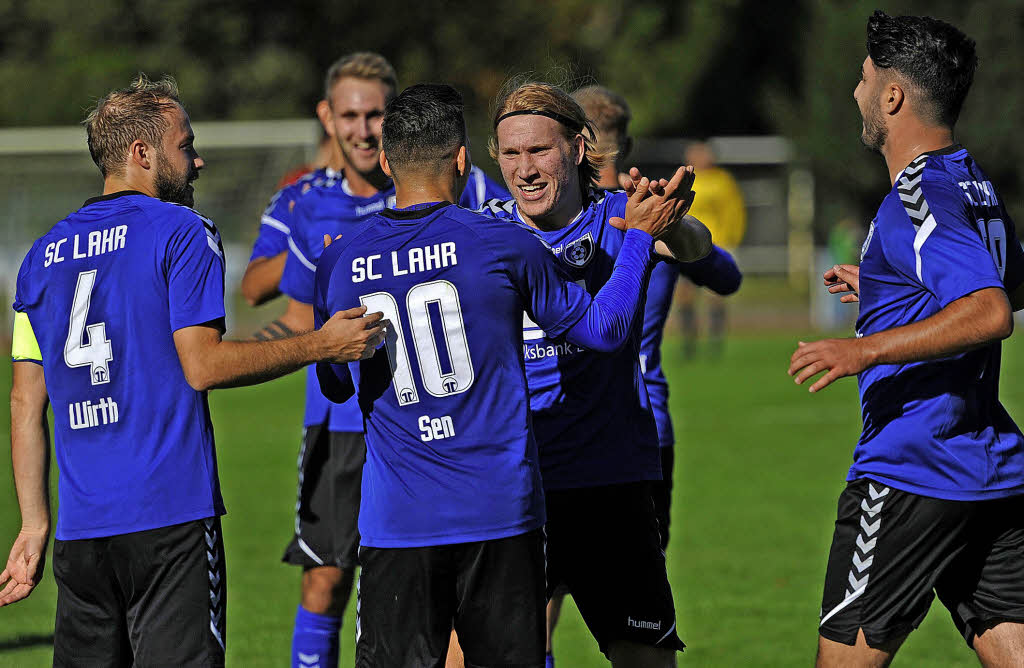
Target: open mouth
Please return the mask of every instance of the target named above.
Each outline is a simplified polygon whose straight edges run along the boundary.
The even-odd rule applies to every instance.
[[[534,201],[540,199],[544,194],[547,187],[547,183],[541,183],[539,184],[526,184],[518,185],[517,187],[525,200],[530,201]]]

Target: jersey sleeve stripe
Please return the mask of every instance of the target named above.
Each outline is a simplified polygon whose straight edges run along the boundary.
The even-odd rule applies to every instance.
[[[288,242],[289,247],[295,255],[306,268],[313,272],[316,272],[316,265],[308,260],[305,256],[299,249],[291,237],[289,235]]]
[[[220,257],[223,262],[224,258],[224,254],[220,247],[220,244],[211,236],[207,233],[207,242],[209,247]]]
[[[897,180],[897,192],[904,208],[916,230],[913,244],[916,263],[916,274],[919,281],[923,281],[921,248],[935,229],[937,225],[924,194],[922,184],[924,166],[927,160],[926,156],[921,156],[912,161]]]
[[[261,224],[262,224],[282,232],[286,234],[290,234],[290,230],[289,227],[280,221],[268,215],[263,215],[261,218]]]

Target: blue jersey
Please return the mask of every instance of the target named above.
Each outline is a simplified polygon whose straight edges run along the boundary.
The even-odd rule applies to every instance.
[[[394,204],[394,189],[390,182],[387,188],[369,197],[360,197],[352,194],[343,179],[338,187],[312,188],[304,193],[297,201],[293,211],[288,255],[279,286],[281,292],[297,301],[307,304],[313,304],[314,277],[317,263],[324,249],[323,238],[326,233],[332,237],[352,234],[372,215]],[[304,419],[304,426],[327,424],[331,432],[363,432],[362,417],[354,400],[343,404],[330,403],[322,394],[316,377],[315,366],[307,367],[306,405]]]
[[[627,343],[615,353],[596,353],[560,339],[530,319],[524,318],[523,346],[535,431],[540,451],[545,489],[568,489],[661,479],[658,438],[639,364],[642,318],[636,317]],[[623,217],[628,196],[622,192],[594,192],[580,213],[568,226],[556,231],[532,231],[546,242],[570,276],[593,296],[608,281],[625,234],[607,223],[611,217]],[[526,227],[513,202],[489,201],[480,213],[498,218],[511,219]]]
[[[1013,225],[991,182],[965,149],[957,146],[921,155],[903,171],[872,222],[862,252],[859,289],[860,313],[857,323],[858,336],[865,336],[926,319],[956,300],[983,288],[1016,288],[1024,279],[1024,257]],[[1001,344],[993,343],[976,350],[937,360],[871,367],[858,375],[864,425],[848,479],[867,477],[902,490],[933,497],[957,500],[987,499],[1024,493],[1024,438],[998,400]]]
[[[205,393],[192,390],[185,378],[171,334],[178,329],[224,319],[224,259],[220,236],[214,224],[191,209],[129,191],[91,199],[34,243],[18,274],[14,310],[27,314],[38,340],[48,392],[53,409],[60,503],[55,537],[65,540],[99,537],[153,529],[224,513],[216,469],[213,432]]]
[[[274,257],[289,250],[288,244],[293,210],[298,198],[313,188],[338,189],[342,187],[342,172],[336,171],[328,167],[322,167],[302,176],[297,181],[282,188],[273,196],[261,217],[259,232],[254,244],[250,260],[263,257]],[[479,167],[473,166],[470,171],[468,182],[458,205],[470,209],[477,209],[490,199],[507,199],[510,193],[487,176]]]
[[[371,215],[394,205],[394,186],[389,182],[386,188],[369,197],[354,196],[337,172],[326,172],[320,177],[314,177],[292,193],[295,197],[294,202],[288,207],[291,233],[287,242],[290,250],[281,279],[280,288],[283,293],[302,303],[312,304],[313,279],[316,265],[323,250],[323,235],[349,234],[356,229]],[[359,432],[363,430],[362,417],[354,401],[338,405],[326,400],[320,390],[314,366],[307,368],[306,408],[304,419],[304,426],[327,424],[330,431],[341,432]],[[459,205],[469,208],[478,208],[483,201],[480,197],[491,193],[503,191],[478,168],[473,167]]]
[[[479,209],[489,200],[495,199],[506,200],[510,198],[509,192],[502,186],[488,177],[483,170],[475,165],[471,167],[467,183],[458,203],[460,207],[473,210]]]
[[[695,262],[685,263],[663,262],[654,267],[648,287],[645,306],[641,344],[640,362],[652,412],[656,422],[660,447],[671,447],[674,443],[674,433],[668,405],[669,387],[661,365],[661,346],[665,324],[670,310],[675,286],[679,276],[685,276],[699,286],[705,286],[720,295],[731,294],[739,288],[742,276],[733,258],[727,251],[715,246],[708,256]]]
[[[288,241],[291,225],[292,213],[298,198],[313,188],[335,189],[341,187],[341,173],[325,167],[304,175],[295,182],[286,186],[275,193],[261,217],[261,222],[258,235],[254,243],[250,261],[262,257],[269,258],[288,251]]]
[[[326,250],[317,273],[316,317],[318,326],[334,312],[365,304],[370,312],[381,311],[390,322],[387,349],[356,365],[325,367],[355,384],[366,423],[367,458],[363,471],[359,527],[362,544],[376,547],[412,547],[494,539],[516,535],[540,527],[545,520],[536,442],[532,434],[522,351],[522,320],[524,311],[558,337],[584,316],[591,298],[575,285],[536,236],[512,223],[488,221],[477,214],[444,202],[397,211],[388,210],[373,218],[360,232],[342,237]]]

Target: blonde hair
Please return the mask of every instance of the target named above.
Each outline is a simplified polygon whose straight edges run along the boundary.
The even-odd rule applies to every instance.
[[[142,140],[160,152],[163,136],[170,124],[165,112],[177,108],[182,108],[176,81],[169,75],[153,83],[144,73],[139,73],[127,88],[114,90],[98,101],[83,121],[87,134],[87,142],[91,157],[105,178],[108,174],[120,175],[124,173],[127,152],[134,141]]]
[[[488,143],[489,153],[493,159],[498,160],[498,148],[496,132],[498,123],[504,115],[515,112],[537,112],[541,115],[550,115],[559,121],[564,136],[571,144],[577,135],[583,136],[584,144],[584,156],[578,168],[581,191],[585,198],[589,188],[598,184],[600,170],[615,158],[615,150],[601,150],[596,144],[596,133],[593,125],[582,108],[572,96],[553,84],[532,81],[518,84],[513,80],[506,84],[498,96],[493,116],[493,133]],[[576,127],[571,127],[566,121]]]
[[[333,63],[328,70],[325,79],[324,99],[330,102],[332,89],[339,80],[348,77],[367,80],[376,80],[388,87],[387,101],[395,97],[397,90],[397,75],[391,64],[382,55],[372,52],[354,52],[343,57]]]
[[[600,135],[601,143],[608,143],[608,135],[614,135],[616,145],[621,146],[628,136],[628,126],[631,120],[631,110],[625,99],[620,95],[602,86],[593,85],[576,90],[573,94],[574,99],[580,104]]]

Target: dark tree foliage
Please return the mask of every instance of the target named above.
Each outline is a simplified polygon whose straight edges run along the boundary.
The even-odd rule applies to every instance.
[[[278,3],[206,0],[0,0],[0,126],[76,124],[95,97],[124,84],[138,71],[176,76],[194,119],[200,120],[253,119],[309,116],[321,94],[323,71],[340,54],[359,49],[378,50],[395,64],[402,86],[427,81],[451,83],[464,94],[471,136],[482,161],[492,95],[509,75],[528,70],[568,86],[598,82],[622,92],[634,107],[634,132],[646,136],[690,136],[779,133],[794,139],[800,157],[814,168],[820,201],[818,222],[823,227],[843,216],[868,217],[888,188],[884,166],[858,144],[860,120],[851,95],[864,52],[865,23],[877,2],[721,0],[563,0],[547,3],[483,3],[380,0],[370,3],[329,3],[300,0]],[[1024,105],[1019,66],[1024,60],[1024,6],[1013,0],[967,3],[950,0],[909,0],[881,3],[888,14],[926,13],[952,22],[978,41],[979,69],[959,123],[959,135],[997,182],[1019,219],[1024,210],[1016,203],[1023,191],[1024,144],[1014,136]]]

